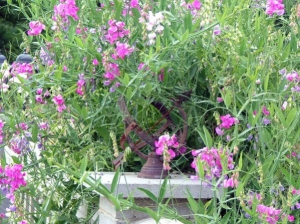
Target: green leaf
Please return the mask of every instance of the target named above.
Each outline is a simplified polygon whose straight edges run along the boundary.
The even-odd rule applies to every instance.
[[[241,169],[242,171],[243,161],[243,152],[241,152],[239,156],[240,156],[239,161],[238,167],[240,171]]]
[[[34,143],[36,143],[38,139],[37,137],[38,135],[38,128],[37,124],[33,124],[32,129],[32,133],[31,131],[32,137],[32,139]]]
[[[83,174],[86,170],[88,162],[87,154],[85,154],[84,158],[81,160],[80,173]]]
[[[153,209],[151,209],[147,207],[145,207],[146,213],[157,222],[158,222],[160,218],[159,217],[157,212],[152,210]]]
[[[287,118],[285,122],[285,126],[288,127],[291,125],[296,116],[297,112],[297,108],[294,107],[294,108],[289,111]]]
[[[208,148],[211,148],[213,144],[212,138],[209,132],[205,126],[203,126],[204,138],[203,140]]]
[[[148,190],[143,188],[136,188],[139,190],[145,193],[152,201],[157,202],[158,200],[154,194]]]
[[[122,11],[123,5],[123,1],[115,0],[114,0],[115,10],[115,18],[118,22],[120,19],[120,18]]]
[[[3,153],[4,155],[2,156],[1,161],[1,166],[4,167],[6,166],[6,162],[5,157],[4,151]],[[3,148],[1,149],[0,150],[5,150]],[[1,153],[2,153],[2,152],[1,151]]]
[[[18,157],[14,156],[11,156],[12,159],[15,164],[21,164],[21,162]]]
[[[162,203],[163,200],[167,189],[167,184],[168,178],[167,176],[164,180],[162,185],[161,185],[158,197],[158,199],[157,203]]]
[[[269,76],[269,74],[266,74],[264,80],[264,91],[267,92],[268,90]]]
[[[203,178],[204,180],[204,170],[202,162],[199,157],[197,157],[197,162],[198,174],[202,180]]]
[[[120,170],[119,167],[115,173],[113,180],[112,179],[111,190],[110,188],[111,193],[114,193],[118,185],[118,184],[120,177]]]

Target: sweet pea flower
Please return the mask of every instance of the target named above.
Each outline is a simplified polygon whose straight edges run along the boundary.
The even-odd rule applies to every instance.
[[[56,95],[58,96],[54,96],[52,100],[54,103],[55,104],[57,105],[57,110],[59,113],[63,112],[66,108],[66,106],[65,106],[63,97],[60,95]]]
[[[235,118],[230,116],[232,115],[228,114],[227,115],[221,116],[220,117],[221,122],[220,127],[227,129],[228,129],[232,126],[237,122],[239,121]]]
[[[285,7],[283,3],[283,0],[267,0],[266,13],[267,14],[271,16],[274,14],[276,14],[280,16],[282,16],[284,13],[285,12],[284,7]]]
[[[139,1],[137,0],[131,0],[130,3],[130,7],[133,8],[138,8],[139,4]]]
[[[201,2],[198,0],[194,0],[194,2],[192,3],[193,7],[197,10],[200,10],[201,6]]]
[[[95,66],[99,65],[99,63],[97,59],[96,58],[92,60],[94,61],[91,63]]]
[[[42,23],[38,21],[31,21],[29,24],[30,30],[26,33],[28,33],[28,35],[33,36],[37,36],[43,31],[41,30],[45,30],[45,25]]]

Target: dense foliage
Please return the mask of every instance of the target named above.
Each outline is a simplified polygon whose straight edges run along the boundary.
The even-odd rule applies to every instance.
[[[114,195],[100,183],[88,176],[88,171],[110,171],[114,169],[112,161],[119,155],[123,143],[118,140],[125,138],[129,144],[124,144],[126,161],[121,165],[121,170],[139,170],[144,160],[132,153],[141,136],[138,131],[130,133],[130,142],[124,120],[130,118],[133,124],[146,131],[151,139],[142,139],[148,144],[140,150],[145,153],[154,151],[164,159],[164,169],[182,172],[194,171],[192,178],[211,186],[215,192],[221,187],[225,190],[220,200],[214,198],[206,204],[196,203],[190,194],[189,201],[195,223],[285,223],[299,220],[300,181],[299,174],[300,117],[299,32],[300,5],[293,1],[224,0],[220,1],[141,0],[121,1],[29,0],[18,2],[17,8],[28,20],[27,36],[22,45],[35,59],[32,64],[13,63],[10,69],[4,64],[2,68],[1,103],[2,110],[0,139],[7,148],[7,158],[1,162],[3,166],[12,163],[23,164],[28,177],[27,186],[19,189],[33,198],[36,214],[27,214],[17,199],[11,203],[18,212],[11,211],[11,218],[20,221],[25,218],[36,222],[65,223],[87,222],[93,215],[95,200],[92,191],[100,193],[111,200],[119,210],[133,208],[146,212],[156,220],[166,216],[187,223],[191,223],[157,199],[157,214],[135,205],[133,200]],[[81,221],[75,215],[78,207],[83,201],[89,205],[88,215]],[[166,130],[160,131],[162,113],[171,122]]]

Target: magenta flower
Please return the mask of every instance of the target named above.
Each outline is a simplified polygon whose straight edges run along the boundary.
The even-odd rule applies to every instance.
[[[213,33],[216,37],[217,36],[221,34],[221,30],[219,25],[216,25],[214,28]]]
[[[283,15],[285,11],[284,12],[284,7],[283,0],[267,0],[266,13],[267,14],[271,16],[274,14],[276,14],[280,16],[282,16]]]
[[[219,135],[220,136],[224,135],[224,131],[218,127],[216,127],[215,130],[218,136]]]
[[[38,88],[36,91],[36,93],[37,95],[41,95],[43,91],[43,88]]]
[[[217,97],[217,102],[221,103],[222,102],[224,101],[222,97]]]
[[[267,106],[263,106],[262,111],[263,114],[267,116],[270,115],[270,111],[265,107]]]
[[[45,30],[45,25],[38,21],[31,21],[29,24],[30,30],[28,31],[28,35],[32,36],[36,36],[40,34],[43,31],[41,30]]]
[[[91,63],[95,66],[99,65],[99,63],[97,59],[96,58],[92,60],[94,61]]]
[[[75,0],[60,0],[60,4],[54,6],[54,13],[53,20],[56,21],[58,20],[58,17],[60,17],[64,23],[68,23],[68,17],[72,17],[74,20],[78,20],[79,19],[77,13],[79,9],[76,5],[76,4]]]
[[[64,104],[64,100],[62,96],[60,95],[55,96],[53,98],[53,102],[57,105],[63,105]]]
[[[66,109],[66,106],[65,106],[63,97],[60,95],[56,95],[58,96],[54,96],[52,100],[54,103],[55,104],[57,105],[57,111],[61,113],[62,111]]]
[[[138,66],[138,70],[142,70],[144,68],[145,64],[146,63],[140,63]]]
[[[227,115],[221,116],[220,117],[221,122],[220,127],[223,128],[228,129],[236,123],[239,121],[235,118],[230,116],[232,115],[228,114]]]
[[[130,7],[133,8],[138,8],[139,4],[138,0],[131,0],[130,3]]]
[[[194,0],[194,2],[192,4],[194,8],[194,9],[199,10],[200,10],[201,6],[201,2],[198,0]]]
[[[224,180],[223,185],[225,188],[231,187],[232,188],[239,186],[238,185],[238,181],[232,177],[228,179],[226,179]]]
[[[127,56],[129,55],[135,50],[128,45],[129,44],[117,42],[116,45],[116,51],[117,55],[116,55],[117,57],[115,59],[119,58],[124,59],[126,55]]]
[[[129,30],[124,30],[125,24],[126,23],[114,20],[109,20],[108,25],[109,23],[109,26],[107,34],[105,35],[106,39],[111,43],[109,44],[113,44],[119,39],[129,35]]]
[[[49,129],[49,126],[47,122],[41,122],[39,125],[40,130],[45,130]]]

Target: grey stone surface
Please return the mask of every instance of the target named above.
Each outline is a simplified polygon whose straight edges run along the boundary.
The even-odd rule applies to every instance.
[[[157,224],[156,221],[150,218],[146,219],[145,219],[132,223],[133,224]],[[164,218],[160,220],[159,223],[160,224],[180,224],[183,223],[177,220],[175,220],[165,219]]]
[[[171,174],[167,185],[169,190],[166,193],[165,198],[187,198],[187,190],[196,198],[206,199],[214,197],[214,192],[212,191],[210,186],[203,185],[201,181],[197,180],[192,180],[188,177],[184,175]],[[158,195],[161,186],[164,180],[158,179],[150,179],[138,178],[136,173],[124,173],[120,178],[118,182],[118,187],[115,193],[118,194],[123,194],[123,197],[127,197],[130,195],[136,198],[146,198],[147,196],[141,191],[137,188],[144,188],[150,191],[155,195]],[[101,178],[101,183],[110,189],[113,178],[115,174],[114,172],[91,172],[90,177],[97,179]],[[220,188],[217,197],[219,197],[222,193],[222,188]]]
[[[167,186],[168,190],[166,191],[165,200],[170,199],[167,205],[171,208],[175,208],[179,214],[184,216],[188,219],[192,219],[193,216],[188,206],[187,195],[188,190],[196,200],[201,200],[204,202],[208,199],[213,198],[214,196],[213,192],[209,186],[203,186],[201,181],[195,181],[190,179],[186,176],[180,175],[170,175]],[[164,180],[156,179],[148,179],[138,178],[136,173],[125,173],[119,177],[118,186],[115,193],[117,195],[122,193],[124,198],[126,198],[130,196],[134,198],[135,202],[138,206],[150,208],[154,210],[156,209],[156,203],[149,199],[146,194],[137,189],[139,188],[143,188],[150,191],[157,196]],[[99,196],[99,210],[95,215],[92,223],[103,224],[129,224],[155,223],[154,220],[150,219],[146,213],[145,213],[130,209],[121,211],[117,211],[112,203],[104,197]],[[109,189],[110,189],[115,173],[91,173],[90,177],[97,179],[101,178],[101,183],[105,185]],[[179,224],[180,222],[173,220],[161,219],[160,224]],[[219,189],[219,197],[222,193],[222,189]]]

